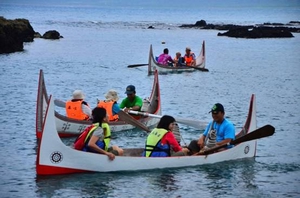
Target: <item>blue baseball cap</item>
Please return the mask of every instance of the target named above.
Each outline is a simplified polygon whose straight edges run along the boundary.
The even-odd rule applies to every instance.
[[[128,86],[127,86],[125,94],[131,94],[135,93],[135,86],[134,85],[130,85]]]

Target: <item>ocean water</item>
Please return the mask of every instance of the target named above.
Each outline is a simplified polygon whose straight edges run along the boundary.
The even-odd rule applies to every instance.
[[[0,142],[2,162],[0,166],[0,197],[91,197],[255,197],[299,197],[300,162],[299,158],[300,96],[300,65],[300,33],[293,33],[294,38],[274,39],[240,39],[217,36],[218,30],[179,29],[180,24],[193,24],[197,21],[203,19],[208,23],[259,24],[266,22],[287,23],[291,21],[300,21],[300,1],[293,0],[287,1],[241,1],[233,0],[200,1],[192,0],[189,5],[182,1],[123,1],[119,0],[85,1],[40,1],[2,0],[0,4],[0,14],[8,19],[25,18],[29,20],[35,31],[42,33],[53,29],[59,31],[64,38],[56,41],[40,39],[25,44],[23,52],[0,55],[0,82],[2,103],[0,107]],[[37,87],[39,70],[43,68],[48,92],[57,98],[64,100],[70,99],[73,89],[83,89],[86,95],[86,99],[92,106],[96,106],[96,99],[102,99],[107,91],[112,88],[118,91],[121,99],[125,97],[124,91],[127,85],[134,84],[140,97],[148,97],[152,86],[153,76],[147,76],[147,67],[127,68],[128,65],[147,63],[150,44],[152,44],[155,54],[159,55],[166,46],[173,57],[177,51],[184,52],[185,47],[189,45],[196,54],[200,51],[203,39],[205,41],[208,72],[199,72],[163,75],[159,75],[162,103],[162,112],[177,117],[205,120],[209,121],[211,117],[208,112],[214,103],[219,102],[224,105],[227,118],[234,122],[237,132],[241,129],[246,119],[251,94],[255,93],[257,101],[257,120],[258,128],[268,123],[276,127],[276,133],[272,136],[257,141],[257,156],[253,159],[240,160],[189,168],[126,173],[97,173],[66,175],[50,177],[37,177],[35,171],[37,141],[35,135],[35,114]],[[134,130],[114,135],[113,143],[123,147],[142,147],[146,137],[144,131]],[[183,145],[193,139],[198,138],[202,131],[180,124]],[[69,144],[75,139],[64,139],[65,144]],[[151,24],[156,29],[147,29]]]

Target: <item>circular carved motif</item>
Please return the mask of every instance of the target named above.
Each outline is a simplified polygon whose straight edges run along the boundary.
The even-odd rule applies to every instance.
[[[244,153],[247,154],[248,154],[248,153],[250,149],[248,144],[244,149]]]
[[[57,151],[53,152],[50,156],[50,159],[52,163],[58,163],[62,161],[63,160],[63,156],[61,152]]]

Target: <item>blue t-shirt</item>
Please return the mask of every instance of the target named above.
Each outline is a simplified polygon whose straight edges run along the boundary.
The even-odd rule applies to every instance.
[[[215,128],[217,136],[216,138],[216,142],[220,142],[224,140],[229,138],[233,140],[235,139],[235,128],[232,122],[226,119],[225,118],[221,124],[214,122],[213,128],[214,130]],[[211,121],[204,131],[203,135],[207,136],[208,133],[211,125],[213,122],[213,121]]]

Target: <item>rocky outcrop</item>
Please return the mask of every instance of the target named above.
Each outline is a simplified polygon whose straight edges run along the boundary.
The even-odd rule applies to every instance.
[[[231,29],[224,33],[218,33],[218,36],[225,36],[239,38],[287,38],[294,37],[292,33],[289,30],[285,29],[278,29],[274,27],[254,27],[254,28],[249,30],[248,28],[235,28]]]
[[[27,19],[22,19],[8,20],[3,17],[0,17],[0,54],[3,53],[9,53],[23,50],[23,42],[31,42],[33,41],[35,32]]]
[[[183,28],[190,28],[207,29],[211,29],[227,31],[228,32],[222,33],[218,33],[218,36],[224,36],[240,38],[285,38],[294,37],[292,33],[292,32],[299,33],[300,33],[300,27],[299,29],[300,22],[298,21],[290,21],[290,22],[286,24],[278,23],[268,23],[253,25],[245,25],[223,24],[207,24],[205,20],[202,20],[198,21],[194,24],[184,24],[178,27]],[[298,27],[293,27],[293,26],[297,26]]]
[[[0,17],[0,54],[5,53],[10,53],[18,51],[23,51],[23,43],[26,42],[33,42],[35,37],[36,38],[53,39],[58,39],[63,38],[58,31],[54,30],[50,30],[44,33],[42,37],[39,32],[35,32],[34,30],[27,19],[20,19],[10,20],[3,18],[5,17]]]
[[[50,30],[46,32],[45,32],[42,37],[42,38],[47,39],[58,39],[63,38],[58,31],[54,30]]]

